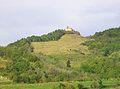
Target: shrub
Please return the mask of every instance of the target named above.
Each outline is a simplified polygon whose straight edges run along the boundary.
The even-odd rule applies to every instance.
[[[59,88],[60,89],[75,89],[75,88],[72,84],[64,83],[66,84],[60,83]]]
[[[83,85],[79,84],[78,85],[78,89],[83,89],[85,87]]]
[[[100,81],[93,81],[91,85],[91,88],[94,89],[102,89],[103,87],[102,80],[98,80]]]

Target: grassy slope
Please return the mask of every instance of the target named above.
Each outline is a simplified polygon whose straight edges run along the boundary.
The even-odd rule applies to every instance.
[[[80,51],[82,53],[86,53],[84,54],[88,53],[88,50],[86,46],[80,45],[83,43],[87,40],[87,39],[80,36],[81,35],[73,34],[67,34],[63,36],[63,38],[62,36],[60,40],[56,41],[42,42],[33,42],[32,45],[34,48],[34,52],[37,53],[42,53],[48,55],[63,54],[76,53],[74,52]]]
[[[32,42],[32,45],[34,49],[34,53],[38,54],[40,53],[44,53],[42,54],[50,56],[50,58],[47,58],[45,65],[45,70],[51,68],[53,66],[57,66],[55,67],[61,68],[61,65],[65,67],[66,65],[66,63],[68,59],[71,60],[71,65],[74,71],[75,70],[79,70],[81,63],[85,60],[83,59],[87,59],[87,56],[82,54],[88,54],[89,52],[87,46],[82,45],[82,43],[83,43],[88,40],[88,39],[76,34],[65,34],[65,35],[61,37],[62,38],[57,41],[41,42]],[[63,71],[65,71],[64,69],[63,67]]]

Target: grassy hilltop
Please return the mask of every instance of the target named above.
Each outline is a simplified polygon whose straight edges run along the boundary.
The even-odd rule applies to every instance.
[[[41,42],[32,42],[32,45],[34,49],[35,54],[36,53],[42,53],[48,55],[63,54],[67,54],[74,53],[78,51],[82,53],[86,54],[88,53],[88,49],[87,46],[82,45],[82,43],[83,43],[88,40],[87,38],[83,37],[79,36],[81,35],[75,34],[65,34],[65,35],[61,37],[58,41]]]

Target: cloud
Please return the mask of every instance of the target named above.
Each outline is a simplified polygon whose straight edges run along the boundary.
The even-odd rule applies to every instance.
[[[64,28],[68,25],[72,26],[74,29],[78,30],[81,34],[85,36],[93,34],[97,31],[99,31],[112,27],[116,27],[120,25],[120,0],[0,0],[0,44],[7,44],[21,38],[29,36],[34,34],[36,35],[40,35],[54,30],[60,28]],[[3,41],[4,39],[4,43]]]
[[[10,36],[10,33],[5,31],[0,30],[2,31],[0,31],[0,36]]]

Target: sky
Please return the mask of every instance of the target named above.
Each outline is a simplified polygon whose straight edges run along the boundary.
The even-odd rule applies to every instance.
[[[57,29],[64,29],[67,27],[65,26],[70,26],[77,31],[79,31],[80,32],[82,36],[87,36],[92,35],[96,32],[102,31],[109,28],[118,27],[120,26],[120,0],[0,0],[0,45],[4,46],[10,43],[20,39],[26,37],[33,35],[40,35],[45,34],[49,32],[53,31]]]

